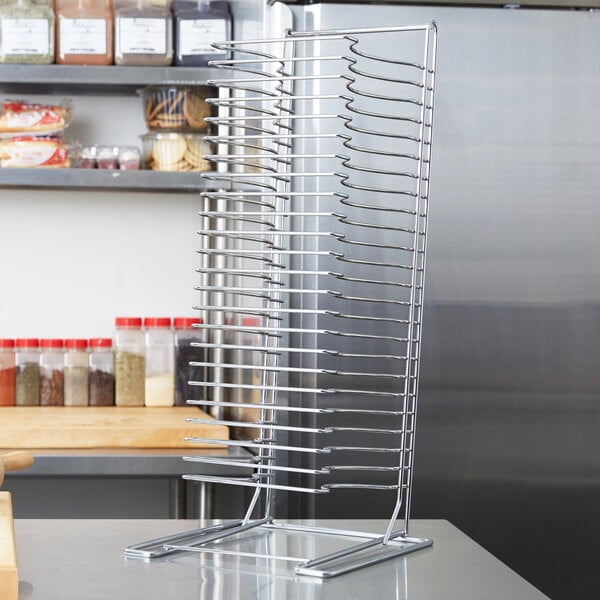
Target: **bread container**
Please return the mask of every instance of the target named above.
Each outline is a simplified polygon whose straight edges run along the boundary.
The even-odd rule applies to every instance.
[[[202,156],[211,153],[211,145],[203,139],[203,135],[190,133],[157,133],[153,132],[142,136],[145,165],[146,169],[162,171],[206,171],[211,170],[211,163]]]

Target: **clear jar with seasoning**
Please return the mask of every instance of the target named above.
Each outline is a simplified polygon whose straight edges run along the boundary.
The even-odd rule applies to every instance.
[[[115,64],[119,65],[142,66],[164,66],[171,65],[173,60],[173,37],[172,12],[167,8],[154,5],[148,0],[137,0],[133,6],[129,5],[116,9],[114,14],[115,24]]]
[[[144,318],[146,367],[145,376],[145,406],[173,406],[174,402],[174,339],[171,327],[171,318]]]
[[[35,406],[40,404],[40,369],[39,360],[40,356],[39,345],[39,339],[31,338],[18,338],[15,342],[16,387],[15,394],[15,402],[16,406]]]
[[[116,330],[115,335],[115,405],[120,406],[144,406],[145,402],[145,345],[144,334],[142,330],[142,319],[138,317],[117,317],[115,321]]]
[[[0,63],[35,64],[50,64],[54,62],[55,50],[55,18],[51,1],[14,0],[1,4],[0,9]]]
[[[171,5],[174,17],[175,39],[174,64],[180,66],[207,66],[210,60],[221,60],[230,58],[230,52],[212,47],[213,43],[231,40],[232,34],[232,17],[228,2],[222,1],[194,0],[175,0]]]
[[[55,338],[40,339],[40,406],[60,406],[64,405],[64,340]]]
[[[0,340],[0,406],[15,406],[15,388],[16,380],[15,353],[14,349],[15,345],[14,339],[8,339],[4,338]]]
[[[64,406],[88,406],[88,343],[87,339],[65,339],[64,368]]]
[[[89,406],[113,406],[115,403],[115,360],[113,351],[111,338],[92,338],[89,342]]]
[[[190,381],[202,383],[206,381],[207,366],[191,366],[191,362],[206,363],[206,348],[201,345],[205,340],[204,331],[198,327],[203,323],[203,319],[192,317],[176,317],[174,321],[175,373],[175,406],[185,406],[188,399],[194,400],[205,399],[206,386],[200,385],[189,385]]]
[[[111,0],[56,0],[56,62],[60,64],[85,65],[110,65],[113,61],[113,16]]]

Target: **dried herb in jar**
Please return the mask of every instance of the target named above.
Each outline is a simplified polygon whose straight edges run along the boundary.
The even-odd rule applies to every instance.
[[[40,371],[38,363],[26,363],[16,367],[16,385],[15,404],[18,406],[32,406],[39,405],[40,401]]]
[[[116,375],[115,386],[115,403],[119,406],[143,406],[145,401],[145,359],[143,355],[125,351],[120,351],[116,353],[115,362]]]

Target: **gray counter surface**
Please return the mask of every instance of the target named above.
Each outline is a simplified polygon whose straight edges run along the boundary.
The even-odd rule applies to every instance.
[[[16,519],[15,523],[20,583],[20,600],[273,600],[520,600],[548,600],[548,598],[448,522],[441,520],[414,520],[411,525],[411,535],[433,538],[434,546],[403,558],[392,560],[329,580],[320,580],[296,576],[288,564],[253,558],[184,553],[151,562],[123,559],[123,547],[150,539],[198,528],[198,520],[34,520]],[[384,521],[319,521],[322,526],[374,532],[383,531]],[[310,538],[287,544],[295,552],[310,551],[312,546]],[[269,539],[256,539],[261,548],[269,548]]]

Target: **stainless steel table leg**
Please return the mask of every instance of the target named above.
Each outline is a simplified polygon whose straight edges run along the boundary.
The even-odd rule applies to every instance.
[[[187,490],[186,481],[180,477],[169,480],[169,518],[182,519],[187,518]]]
[[[197,482],[198,498],[198,508],[199,512],[198,517],[200,519],[209,519],[214,518],[214,485],[204,482]]]

